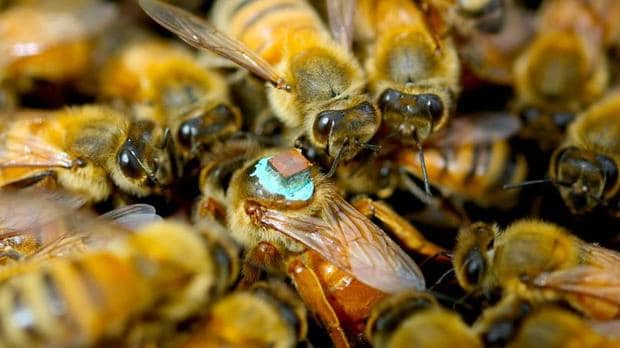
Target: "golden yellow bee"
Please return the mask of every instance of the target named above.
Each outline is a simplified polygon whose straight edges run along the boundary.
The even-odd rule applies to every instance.
[[[105,30],[117,17],[118,9],[114,4],[96,0],[59,0],[55,1],[45,1],[27,2],[13,5],[0,13],[0,79],[12,88],[19,90],[28,90],[34,79],[56,82],[69,82],[82,77],[91,68],[93,51],[95,46],[94,38]]]
[[[462,320],[457,313],[442,308],[430,294],[421,292],[405,292],[390,297],[377,304],[373,309],[366,330],[373,347],[382,348],[419,347],[460,347],[477,348],[483,346],[479,339]]]
[[[538,14],[536,34],[515,61],[513,72],[516,98],[512,106],[515,114],[519,114],[524,123],[521,136],[536,143],[543,152],[548,153],[560,144],[568,124],[574,120],[576,115],[602,96],[610,82],[610,72],[605,43],[606,23],[597,12],[595,1],[565,0],[544,2]]]
[[[183,348],[198,347],[220,347],[224,346],[235,347],[274,347],[279,348],[294,347],[297,343],[305,340],[307,329],[306,309],[297,295],[286,284],[276,281],[255,283],[249,290],[237,291],[220,299],[211,307],[204,320],[197,325],[185,343],[178,345]]]
[[[238,269],[236,248],[214,224],[197,229],[175,222],[155,222],[142,225],[134,232],[126,231],[122,226],[91,218],[83,214],[65,212],[60,206],[56,211],[37,205],[34,199],[27,203],[35,216],[27,221],[19,220],[18,224],[30,224],[30,230],[38,230],[44,239],[43,243],[30,258],[0,269],[0,276],[3,281],[0,287],[0,312],[3,334],[0,339],[2,346],[89,346],[106,339],[113,340],[132,330],[134,324],[148,324],[165,327],[204,310],[203,306],[235,282]],[[59,226],[63,228],[58,239],[48,234]],[[27,210],[24,201],[12,200],[22,211]],[[26,229],[13,237],[30,237]],[[145,222],[144,218],[133,215],[132,220]],[[159,337],[140,337],[140,339],[162,339]]]
[[[593,318],[604,319],[614,318],[620,315],[620,298],[618,294],[620,254],[602,247],[584,242],[557,225],[534,220],[519,220],[501,232],[497,226],[485,223],[476,223],[461,230],[458,235],[453,261],[455,272],[460,285],[467,291],[476,293],[487,292],[497,287],[501,288],[505,295],[513,294],[536,303],[560,300],[565,300],[578,310]]]
[[[413,2],[404,0],[390,0],[386,1],[360,0],[357,5],[356,26],[368,52],[365,66],[368,73],[369,87],[382,113],[382,126],[388,131],[388,137],[395,137],[400,143],[421,145],[431,135],[444,127],[455,110],[455,104],[459,91],[460,65],[456,49],[449,36],[443,37],[439,40],[427,18],[427,14]],[[425,177],[426,191],[430,193],[426,176]]]
[[[171,181],[170,163],[165,147],[165,135],[152,122],[144,121],[131,122],[125,115],[104,106],[96,105],[74,107],[52,112],[41,111],[23,114],[17,113],[7,115],[11,120],[4,125],[0,143],[0,187],[25,187],[51,176],[60,187],[83,196],[92,202],[104,200],[117,188],[122,192],[137,196],[143,196],[161,192],[161,188]]]
[[[193,46],[209,50],[231,60],[276,86],[268,90],[271,107],[291,131],[294,138],[304,134],[313,145],[333,158],[333,169],[341,161],[350,160],[361,150],[377,131],[380,123],[380,115],[364,91],[365,82],[364,72],[351,53],[344,47],[333,42],[318,16],[308,4],[300,0],[221,1],[215,3],[212,14],[217,29],[211,24],[184,11],[155,0],[142,0],[140,5],[155,20]]]
[[[620,126],[616,119],[620,108],[620,92],[615,91],[593,105],[577,118],[569,127],[564,143],[555,150],[552,156],[549,171],[549,176],[552,182],[557,187],[562,198],[572,213],[577,214],[589,213],[597,209],[607,210],[612,216],[620,216],[616,203],[618,199],[620,190],[620,182],[618,178],[618,165],[620,161],[620,144],[618,140],[620,133]]]
[[[100,93],[103,98],[126,104],[136,118],[152,120],[163,128],[170,128],[175,147],[175,153],[182,165],[198,156],[198,152],[240,130],[242,121],[239,110],[229,102],[227,84],[223,77],[214,71],[204,68],[192,53],[169,42],[152,38],[130,39],[107,61],[100,74]]]

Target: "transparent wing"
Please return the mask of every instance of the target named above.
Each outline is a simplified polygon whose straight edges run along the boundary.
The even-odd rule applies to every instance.
[[[331,32],[335,40],[343,47],[350,52],[353,39],[353,19],[356,6],[356,0],[326,0],[329,24]]]
[[[43,259],[51,257],[67,256],[75,253],[102,247],[115,238],[127,235],[130,231],[119,224],[114,224],[112,219],[131,220],[131,214],[142,214],[147,209],[130,207],[108,214],[107,220],[76,209],[84,202],[79,198],[55,193],[45,194],[28,192],[10,193],[0,193],[0,243],[4,246],[9,246],[14,254],[18,254],[20,259]]]
[[[429,142],[436,146],[457,146],[469,144],[482,144],[492,142],[497,140],[506,139],[515,134],[521,129],[521,123],[517,117],[507,113],[480,113],[482,114],[467,115],[453,118],[449,123],[447,127],[435,134]]]
[[[91,0],[47,0],[37,2],[33,4],[18,5],[0,13],[0,66],[3,66],[21,57],[31,56],[39,54],[45,50],[56,45],[87,37],[100,32],[107,27],[119,15],[116,5],[106,2]]]
[[[135,230],[145,225],[162,220],[161,216],[156,213],[156,209],[152,206],[148,204],[133,204],[110,211],[100,216],[101,218],[109,220],[126,228],[131,230]]]
[[[425,286],[423,275],[413,260],[379,228],[342,198],[337,195],[328,199],[321,218],[310,216],[291,217],[277,210],[265,209],[260,218],[262,223],[302,243],[315,251],[328,260],[370,286],[389,293],[393,293],[409,289],[423,290]]]
[[[273,84],[277,88],[290,90],[283,78],[279,76],[270,64],[253,52],[246,46],[218,30],[209,22],[181,9],[157,0],[140,0],[139,4],[148,15],[161,25],[174,33],[187,43],[197,48],[208,50],[233,61],[242,67]]]
[[[586,259],[588,264],[599,268],[613,271],[620,272],[620,253],[616,251],[604,248],[594,244],[584,243],[580,247],[582,255]]]
[[[604,269],[592,266],[579,266],[571,269],[544,273],[536,277],[533,282],[535,286],[558,291],[575,294],[581,297],[585,296],[602,300],[620,307],[620,272],[617,270]]]

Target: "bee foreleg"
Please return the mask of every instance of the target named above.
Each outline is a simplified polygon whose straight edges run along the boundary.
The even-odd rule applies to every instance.
[[[252,284],[260,280],[263,269],[270,273],[278,273],[282,264],[282,257],[278,249],[273,245],[267,242],[262,241],[253,248],[247,252],[243,263],[241,280],[239,281],[238,288],[243,289],[249,288]]]

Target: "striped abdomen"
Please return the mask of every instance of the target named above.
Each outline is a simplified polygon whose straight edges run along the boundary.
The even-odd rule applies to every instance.
[[[285,52],[290,56],[295,55],[296,51],[304,49],[304,43],[315,43],[317,38],[329,37],[327,32],[321,20],[316,13],[305,1],[299,0],[220,0],[215,4],[212,18],[215,24],[230,35],[243,43],[260,55],[275,67],[284,57],[281,53]]]
[[[511,204],[515,194],[515,190],[502,190],[503,185],[521,182],[527,177],[527,164],[523,155],[512,150],[508,142],[502,140],[485,144],[471,144],[458,147],[430,148],[423,150],[430,183],[435,186],[473,201],[483,206],[494,204]],[[422,172],[417,151],[408,150],[399,153],[399,162],[412,173],[421,178]]]
[[[93,344],[103,337],[120,334],[130,319],[148,308],[154,299],[152,291],[132,259],[108,253],[92,253],[73,260],[67,259],[55,259],[44,265],[36,265],[0,284],[0,346],[83,346]]]

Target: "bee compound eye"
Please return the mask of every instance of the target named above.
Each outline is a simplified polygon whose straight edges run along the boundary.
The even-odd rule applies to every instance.
[[[180,144],[187,148],[191,148],[193,140],[197,133],[197,127],[195,119],[190,119],[181,123],[178,130],[177,135],[178,140]]]
[[[443,103],[438,95],[432,94],[422,94],[417,97],[418,102],[422,109],[426,110],[431,116],[435,120],[441,117],[444,111]]]
[[[142,169],[134,151],[129,146],[125,145],[117,155],[117,162],[123,174],[128,177],[133,178],[138,178],[144,175],[144,173]]]
[[[485,262],[483,257],[481,253],[478,249],[472,249],[468,254],[465,259],[465,275],[469,283],[474,285],[479,283],[482,279],[485,269]]]
[[[392,89],[388,89],[383,92],[383,93],[379,99],[379,106],[383,109],[387,106],[395,107],[394,103],[395,104],[401,99],[401,94],[397,91]]]
[[[338,118],[342,117],[341,111],[327,110],[329,111],[324,111],[318,114],[313,127],[313,131],[315,138],[325,143],[328,139],[335,122]]]

